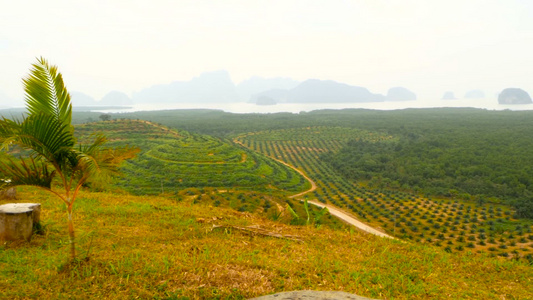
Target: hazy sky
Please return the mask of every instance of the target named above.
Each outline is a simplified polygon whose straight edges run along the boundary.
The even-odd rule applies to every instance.
[[[533,95],[533,1],[527,0],[387,0],[338,1],[334,0],[202,1],[161,0],[125,1],[106,0],[24,1],[0,0],[0,98],[22,98],[21,78],[26,75],[36,56],[43,56],[59,68],[70,91],[81,91],[98,100],[110,90],[119,90],[129,94],[153,85],[180,80],[189,80],[203,72],[226,69],[236,84],[254,75],[265,77],[290,77],[301,81],[309,78],[328,79],[369,88],[374,93],[384,93],[392,86],[404,86],[416,92],[419,97],[441,97],[445,91],[451,90],[461,97],[469,89],[481,89],[491,95],[506,87],[521,87]]]

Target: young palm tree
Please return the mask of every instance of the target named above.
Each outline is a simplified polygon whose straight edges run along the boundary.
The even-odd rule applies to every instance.
[[[91,180],[104,179],[117,172],[120,164],[123,160],[134,157],[138,149],[129,147],[111,149],[102,147],[106,141],[105,135],[96,135],[93,143],[88,145],[78,145],[74,133],[74,128],[71,123],[72,115],[72,107],[69,94],[64,85],[61,74],[57,71],[57,67],[49,65],[45,59],[40,58],[33,66],[28,77],[23,80],[26,104],[28,112],[21,120],[0,119],[0,151],[0,164],[5,178],[0,183],[6,186],[28,185],[40,187],[58,196],[65,204],[68,217],[68,227],[71,250],[71,259],[75,258],[75,238],[72,214],[74,204],[80,188]],[[18,159],[8,155],[5,150],[14,145],[29,151],[29,155]]]

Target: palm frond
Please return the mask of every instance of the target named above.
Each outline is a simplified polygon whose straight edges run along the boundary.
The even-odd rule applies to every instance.
[[[65,162],[65,158],[69,155],[76,141],[74,136],[70,129],[70,125],[58,122],[53,116],[42,113],[29,115],[20,125],[20,129],[17,133],[14,143],[16,143],[23,148],[30,149],[36,154],[45,158],[54,164],[61,165]]]
[[[28,185],[42,187],[50,189],[55,172],[49,170],[48,165],[43,161],[32,157],[25,159],[21,159],[17,163],[11,156],[0,160],[0,165],[2,169],[3,176],[5,176],[4,183],[4,187],[23,185]]]
[[[119,168],[121,163],[125,160],[135,157],[140,150],[139,148],[127,146],[118,148],[104,148],[102,147],[106,140],[104,136],[98,135],[92,145],[85,146],[81,146],[78,155],[78,163],[79,161],[78,169],[81,170],[83,174],[89,174],[92,179],[91,181],[107,182],[113,175],[119,174]]]
[[[140,150],[136,147],[124,146],[125,147],[109,148],[101,149],[97,152],[93,153],[94,161],[97,165],[97,171],[100,173],[117,174],[119,170],[120,164],[125,160],[130,159],[135,157]]]
[[[4,138],[8,136],[11,136],[16,129],[16,128],[20,126],[20,124],[13,120],[2,117],[2,119],[0,119],[0,138]]]
[[[28,77],[23,79],[23,82],[26,95],[26,99],[27,108],[30,114],[46,113],[54,116],[56,120],[64,124],[71,124],[72,112],[72,107],[69,94],[63,83],[62,75],[58,71],[56,66],[50,66],[44,58],[40,58],[37,63],[33,64]]]
[[[96,153],[100,150],[101,150],[103,145],[107,142],[107,137],[100,133],[95,134],[91,135],[94,136],[94,140],[92,144],[84,145],[79,145],[79,149],[81,153],[92,155]]]
[[[20,128],[21,122],[14,120],[8,119],[4,117],[3,116],[1,120],[0,118],[0,144],[2,144],[6,141],[13,138],[15,136],[20,132]]]
[[[6,118],[2,118],[1,120],[0,118],[0,150],[8,149],[9,146],[14,143],[19,133],[21,128],[20,123]]]

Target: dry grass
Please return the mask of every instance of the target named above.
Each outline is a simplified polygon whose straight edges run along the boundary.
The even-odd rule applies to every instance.
[[[385,299],[526,299],[533,294],[533,268],[513,261],[495,259],[467,253],[449,254],[438,248],[383,239],[353,231],[337,231],[321,228],[282,225],[248,213],[156,197],[135,197],[127,195],[83,192],[75,209],[75,220],[80,261],[66,264],[69,250],[64,209],[56,199],[38,191],[28,189],[19,193],[20,202],[41,202],[45,235],[35,235],[31,243],[11,243],[0,246],[0,298],[78,299],[97,298],[109,299],[126,298],[190,299],[243,299],[276,292],[302,289],[346,291],[364,296]],[[302,242],[260,234],[253,234],[236,228],[250,228],[285,236],[297,236]],[[213,230],[213,225],[225,226]]]

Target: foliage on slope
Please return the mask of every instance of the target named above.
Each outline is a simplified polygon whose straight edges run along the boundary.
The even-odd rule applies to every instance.
[[[136,159],[126,162],[122,169],[125,175],[118,180],[118,186],[136,194],[146,194],[175,193],[183,188],[196,187],[239,188],[243,189],[284,191],[293,192],[302,191],[308,188],[309,183],[297,173],[281,164],[266,158],[262,156],[219,139],[203,135],[191,134],[185,131],[175,131],[163,126],[146,121],[128,120],[116,120],[116,121],[93,123],[80,125],[76,128],[83,140],[85,132],[101,131],[108,135],[111,145],[118,145],[129,144],[140,148],[141,152]]]
[[[122,117],[154,120],[175,128],[181,128],[195,132],[227,137],[256,131],[275,130],[316,126],[355,128],[394,136],[397,140],[393,143],[364,144],[359,142],[357,147],[367,151],[364,158],[356,158],[351,165],[344,163],[345,174],[351,178],[364,179],[362,173],[374,175],[380,186],[394,188],[400,187],[412,190],[419,190],[436,195],[450,195],[450,191],[467,197],[496,198],[508,204],[514,203],[520,216],[531,216],[533,201],[532,193],[533,180],[532,157],[529,153],[533,142],[533,111],[492,111],[464,108],[438,108],[433,109],[411,109],[396,111],[379,111],[355,109],[337,110],[323,110],[297,114],[284,113],[272,114],[234,114],[211,110],[184,110],[157,112],[142,112],[117,115]],[[335,165],[343,164],[340,157]]]

